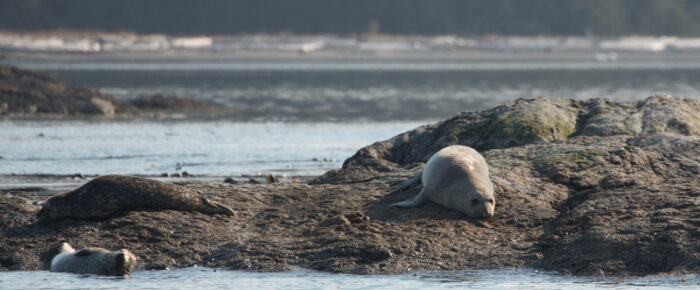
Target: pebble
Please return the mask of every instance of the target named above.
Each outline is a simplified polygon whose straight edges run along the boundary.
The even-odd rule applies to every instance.
[[[279,179],[273,175],[269,175],[266,177],[266,181],[268,184],[279,183]]]

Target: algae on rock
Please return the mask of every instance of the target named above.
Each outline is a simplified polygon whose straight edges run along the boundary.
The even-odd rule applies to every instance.
[[[549,142],[559,140],[566,140],[576,131],[577,113],[574,109],[561,108],[558,104],[562,101],[555,100],[551,101],[541,98],[533,100],[520,100],[515,103],[517,110],[510,110],[503,112],[496,112],[490,116],[488,123],[480,127],[474,134],[480,137],[480,144],[493,144],[492,147],[504,147],[516,146],[538,142]]]

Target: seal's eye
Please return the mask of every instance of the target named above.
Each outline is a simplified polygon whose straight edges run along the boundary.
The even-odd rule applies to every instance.
[[[492,199],[490,199],[486,202],[490,203],[494,203],[494,200]]]
[[[479,200],[477,199],[472,199],[471,202],[472,206],[475,206],[479,204]]]

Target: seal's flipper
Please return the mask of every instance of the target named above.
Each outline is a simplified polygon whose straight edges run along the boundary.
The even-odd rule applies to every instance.
[[[235,216],[235,212],[233,210],[226,206],[213,201],[207,199],[203,197],[200,197],[202,203],[205,207],[198,211],[208,214],[222,214],[231,216]]]
[[[402,207],[406,208],[407,207],[416,207],[421,205],[427,201],[427,197],[425,194],[425,188],[423,188],[419,194],[415,197],[404,201],[392,204],[390,205],[393,206],[398,207]]]
[[[69,243],[63,242],[60,247],[59,250],[60,253],[69,252],[74,252],[75,250]]]
[[[404,181],[400,184],[399,185],[398,190],[402,190],[408,187],[421,180],[423,171],[421,171],[417,173],[409,179]]]

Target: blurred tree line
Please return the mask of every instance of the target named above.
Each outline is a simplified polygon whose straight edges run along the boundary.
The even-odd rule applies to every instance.
[[[306,34],[362,34],[370,31],[391,34],[446,34],[469,35],[499,34],[510,35],[583,35],[587,34],[609,36],[634,34],[653,35],[675,35],[700,36],[700,1],[694,0],[441,0],[0,0],[0,29],[17,30],[41,30],[64,29],[114,31],[131,31],[141,33],[193,34],[283,33]]]

